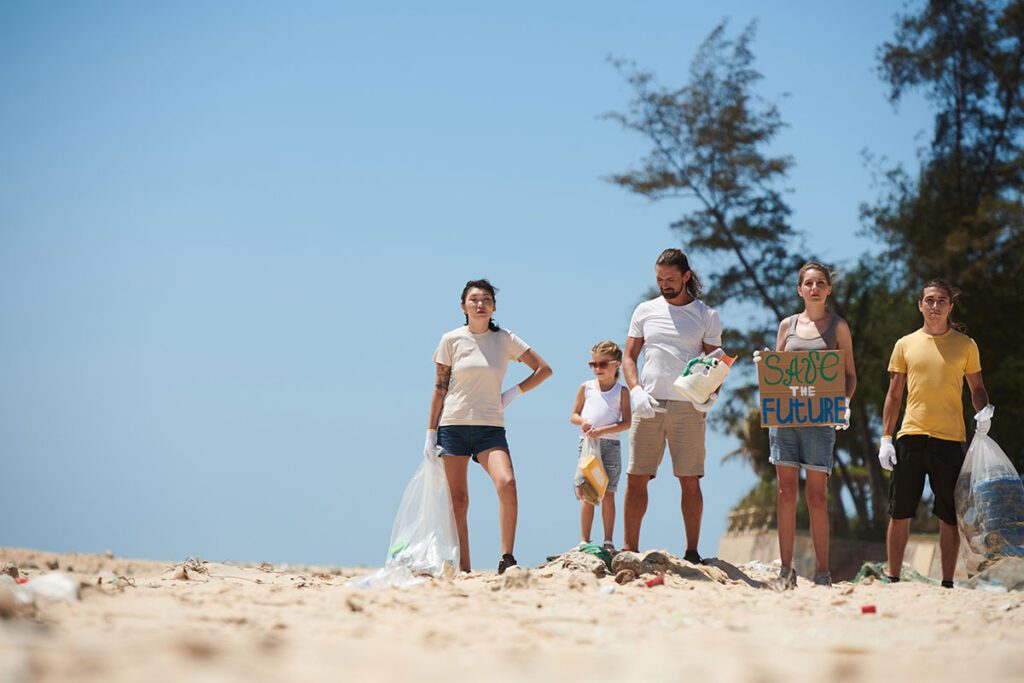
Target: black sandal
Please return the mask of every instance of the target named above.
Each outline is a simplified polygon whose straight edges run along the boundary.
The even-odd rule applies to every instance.
[[[517,565],[517,561],[512,554],[503,554],[498,564],[497,573],[500,575],[504,573],[508,568]]]

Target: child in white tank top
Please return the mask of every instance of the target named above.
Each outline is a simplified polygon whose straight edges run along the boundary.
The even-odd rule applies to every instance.
[[[610,551],[614,550],[613,535],[615,516],[615,492],[621,471],[621,446],[618,434],[629,429],[631,422],[631,406],[629,391],[618,381],[623,350],[612,341],[600,341],[591,349],[592,358],[589,364],[596,378],[583,382],[579,387],[570,421],[580,427],[580,448],[584,438],[598,439],[601,460],[609,479],[602,505],[602,518],[604,526],[604,548]],[[594,506],[582,500],[581,505],[581,545],[589,543],[594,517]]]

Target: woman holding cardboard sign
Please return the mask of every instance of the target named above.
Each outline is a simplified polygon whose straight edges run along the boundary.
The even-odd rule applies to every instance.
[[[851,332],[845,320],[826,310],[826,301],[831,292],[833,272],[821,263],[810,261],[799,270],[797,293],[804,303],[804,311],[780,321],[775,351],[806,351],[843,350],[845,358],[846,409],[841,423],[835,426],[807,426],[769,429],[770,460],[776,467],[778,485],[777,518],[781,564],[779,585],[783,590],[795,588],[797,578],[792,566],[800,467],[806,470],[806,497],[817,564],[814,585],[831,586],[831,576],[828,568],[829,526],[827,506],[827,478],[831,473],[836,430],[849,428],[850,414],[849,401],[856,387],[856,379]],[[754,363],[760,362],[760,352],[754,352]]]

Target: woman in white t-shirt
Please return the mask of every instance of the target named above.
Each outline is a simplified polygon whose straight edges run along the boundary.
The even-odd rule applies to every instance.
[[[461,295],[461,307],[466,317],[466,324],[443,334],[434,355],[437,377],[430,405],[425,454],[432,456],[439,450],[444,462],[460,542],[460,570],[471,571],[467,521],[468,501],[467,471],[470,458],[480,463],[493,482],[499,499],[499,516],[502,556],[498,566],[498,574],[517,564],[513,554],[517,516],[517,495],[515,478],[504,427],[504,409],[515,398],[540,384],[552,374],[551,368],[521,339],[511,332],[499,328],[492,318],[495,308],[495,289],[486,279],[468,281]],[[501,387],[509,360],[523,362],[534,372],[524,380],[502,393]]]

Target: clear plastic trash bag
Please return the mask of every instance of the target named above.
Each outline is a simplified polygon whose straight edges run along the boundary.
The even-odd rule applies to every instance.
[[[346,584],[361,587],[389,586],[406,587],[422,583],[424,575],[450,578],[455,575],[459,560],[460,550],[451,499],[443,463],[438,456],[424,458],[405,490],[394,522],[388,554],[383,568],[368,575],[353,578]]]
[[[986,435],[976,435],[969,448],[955,488],[955,503],[961,540],[960,551],[968,572],[974,574],[1001,557],[1024,557],[1024,484],[1011,462],[995,441]]]

